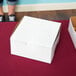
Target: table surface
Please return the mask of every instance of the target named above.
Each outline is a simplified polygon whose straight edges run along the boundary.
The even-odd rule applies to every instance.
[[[66,20],[61,20],[56,22],[60,22],[62,23],[61,28],[61,32],[59,44],[57,46],[54,58],[52,62],[52,64],[49,64],[33,60],[26,58],[13,55],[10,54],[10,37],[17,24],[17,22],[6,22],[0,23],[0,76],[76,76],[76,51],[73,45],[72,41],[68,32],[68,22],[70,21]]]

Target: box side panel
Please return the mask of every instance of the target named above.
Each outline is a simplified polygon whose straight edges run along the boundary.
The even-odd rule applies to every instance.
[[[49,53],[53,51],[49,48],[36,45],[34,45],[26,43],[19,42],[11,39],[11,54],[12,54],[24,57],[31,59],[37,60],[43,62],[47,63],[51,63],[51,53]]]
[[[51,56],[52,60],[51,63],[53,60],[53,59],[56,49],[56,47],[59,41],[60,36],[60,32],[59,32],[57,37],[53,45],[52,50]]]

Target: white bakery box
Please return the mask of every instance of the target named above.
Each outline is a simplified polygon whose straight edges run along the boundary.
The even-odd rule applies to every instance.
[[[71,16],[73,17],[70,17],[68,30],[73,43],[75,48],[76,48],[76,16]]]
[[[56,46],[59,41],[60,31],[60,29],[61,23],[57,22],[50,21],[42,19],[32,17],[26,16],[25,15],[19,24],[16,29],[13,33],[10,38],[11,54],[16,55],[23,57],[24,57],[35,60],[47,63],[51,63],[53,58]]]

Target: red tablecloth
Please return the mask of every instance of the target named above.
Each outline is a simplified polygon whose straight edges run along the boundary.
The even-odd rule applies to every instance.
[[[63,23],[62,24],[61,32],[60,41],[56,49],[56,51],[52,64],[43,63],[43,62],[36,61],[29,59],[13,55],[10,54],[10,38],[9,40],[11,33],[12,35],[12,32],[14,29],[17,23],[15,22],[10,22],[0,23],[0,76],[76,76],[76,51],[73,46],[73,44],[70,37],[67,29],[68,27],[68,22],[67,20],[63,20],[61,21],[57,21],[59,22]]]

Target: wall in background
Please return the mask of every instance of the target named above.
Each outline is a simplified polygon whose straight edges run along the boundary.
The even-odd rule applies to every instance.
[[[63,3],[72,2],[76,2],[76,0],[19,0],[18,4],[36,4],[49,3]]]
[[[17,7],[16,8],[16,12],[20,12],[33,11],[43,11],[56,10],[65,10],[72,9],[76,9],[76,0],[18,0]],[[4,0],[4,11],[7,12],[8,12],[7,3],[6,1],[8,0]]]
[[[18,3],[16,4],[20,5],[31,4],[40,4],[53,3],[67,3],[76,2],[76,0],[18,0]],[[6,0],[4,0],[4,5],[6,5]]]

